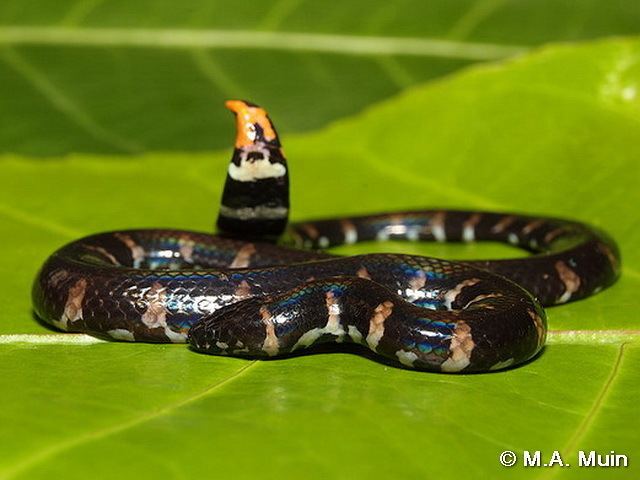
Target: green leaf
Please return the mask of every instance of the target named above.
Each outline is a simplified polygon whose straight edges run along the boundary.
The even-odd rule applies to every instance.
[[[106,343],[84,336],[51,332],[31,318],[29,288],[38,266],[55,247],[80,235],[107,229],[158,226],[210,230],[230,150],[214,154],[149,154],[133,157],[77,155],[47,161],[8,155],[0,160],[0,231],[4,247],[0,266],[4,292],[0,326],[1,381],[0,478],[156,478],[160,477],[303,478],[459,478],[463,477],[636,478],[637,432],[635,426],[640,334],[636,292],[640,282],[640,223],[638,218],[640,167],[640,39],[621,39],[577,46],[557,46],[502,64],[473,68],[443,81],[419,87],[314,134],[283,138],[292,169],[294,216],[304,218],[434,205],[523,211],[574,217],[606,229],[619,241],[623,255],[623,275],[615,286],[589,299],[549,310],[549,344],[539,358],[520,368],[493,374],[458,376],[421,373],[391,368],[346,351],[258,362],[193,354],[185,346]],[[541,450],[545,459],[558,449],[572,468],[500,468],[497,456],[503,451]],[[513,254],[512,248],[492,245],[458,246],[403,244],[402,250],[465,258]],[[577,467],[577,450],[629,455],[630,467],[604,470]]]
[[[152,0],[134,1],[59,0],[53,3],[4,0],[0,6],[0,77],[3,91],[11,92],[0,105],[0,116],[13,119],[0,130],[0,151],[46,156],[75,152],[114,153],[156,150],[195,151],[226,147],[232,134],[228,114],[217,107],[228,97],[245,97],[268,106],[283,132],[304,132],[358,111],[376,101],[387,98],[409,86],[441,76],[475,62],[507,57],[548,41],[587,39],[601,36],[640,33],[640,6],[635,0],[595,0],[563,4],[553,0],[506,1],[502,0],[434,0],[318,2],[279,0],[252,2],[232,2],[204,0],[163,1]]]

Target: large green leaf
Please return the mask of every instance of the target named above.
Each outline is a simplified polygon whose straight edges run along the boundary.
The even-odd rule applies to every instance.
[[[406,87],[439,76],[478,61],[510,56],[546,41],[586,39],[605,35],[640,34],[640,4],[635,0],[585,0],[576,3],[553,0],[407,0],[403,1],[367,0],[303,2],[299,0],[246,1],[176,0],[115,1],[77,0],[36,1],[4,0],[0,5],[0,87],[11,94],[1,98],[0,117],[7,119],[0,130],[0,151],[53,156],[67,152],[138,152],[152,150],[200,150],[226,146],[231,130],[226,114],[215,107],[228,97],[246,97],[269,106],[283,132],[307,131],[362,109],[374,101],[391,96]]]
[[[293,169],[293,200],[296,218],[432,205],[529,211],[574,217],[605,228],[619,241],[624,259],[622,278],[615,286],[590,299],[550,310],[550,343],[541,356],[525,366],[496,374],[458,376],[431,374],[394,369],[346,351],[259,362],[197,355],[183,346],[103,343],[84,336],[49,332],[30,316],[29,288],[38,266],[55,247],[80,235],[106,229],[153,226],[211,229],[229,151],[213,154],[150,154],[129,158],[80,155],[46,161],[7,155],[0,162],[3,302],[0,318],[2,405],[0,412],[0,476],[11,478],[231,477],[236,478],[437,478],[484,477],[637,478],[638,435],[636,425],[640,329],[636,293],[640,283],[640,223],[637,209],[640,202],[640,40],[623,39],[579,46],[558,46],[500,65],[475,68],[446,80],[420,87],[319,132],[283,140]],[[500,451],[561,451],[572,468],[502,468],[497,461]],[[402,250],[463,257],[513,254],[510,248],[498,246],[446,246],[405,244]],[[628,454],[630,467],[605,470],[576,467],[579,449]]]

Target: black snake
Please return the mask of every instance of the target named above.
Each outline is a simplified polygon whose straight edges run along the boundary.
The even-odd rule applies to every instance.
[[[620,256],[615,242],[604,233],[582,223],[561,219],[477,211],[421,210],[287,224],[289,209],[288,170],[275,129],[264,109],[245,101],[228,101],[227,106],[236,114],[237,130],[235,150],[229,167],[218,220],[220,235],[166,229],[128,230],[92,235],[63,246],[46,260],[33,285],[33,306],[40,319],[63,330],[93,334],[119,340],[154,342],[189,342],[194,350],[206,353],[250,357],[274,357],[325,342],[359,343],[395,363],[422,370],[461,372],[496,370],[521,363],[535,356],[544,345],[547,328],[543,306],[558,304],[585,298],[614,283],[620,271]],[[414,255],[374,254],[340,257],[320,251],[328,247],[378,239],[457,241],[491,240],[510,243],[534,254],[526,258],[456,262]]]

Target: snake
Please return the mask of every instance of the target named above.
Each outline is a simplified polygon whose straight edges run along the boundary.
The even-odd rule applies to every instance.
[[[597,293],[614,283],[620,274],[620,252],[615,242],[606,232],[581,222],[553,217],[472,210],[427,209],[313,220],[289,223],[289,172],[278,134],[266,110],[249,101],[231,100],[225,103],[235,116],[236,136],[232,158],[229,163],[217,221],[218,234],[172,229],[130,229],[95,234],[65,244],[46,259],[34,281],[32,295],[34,312],[41,320],[58,329],[120,341],[188,343],[194,352],[258,359],[266,359],[322,351],[319,344],[360,344],[368,355],[385,363],[413,370],[453,373],[484,372],[514,367],[535,358],[544,347],[547,331],[545,307],[575,301]],[[495,241],[525,249],[531,255],[507,259],[456,261],[415,255],[375,253],[341,256],[326,250],[339,245],[388,240],[455,242]]]

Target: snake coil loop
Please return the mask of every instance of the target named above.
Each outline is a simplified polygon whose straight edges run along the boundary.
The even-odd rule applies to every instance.
[[[126,230],[96,234],[67,244],[47,258],[33,285],[33,307],[41,319],[62,330],[105,336],[117,340],[153,342],[189,342],[193,349],[204,353],[250,357],[275,357],[325,342],[347,342],[365,345],[376,354],[407,367],[427,371],[466,372],[490,371],[519,364],[535,356],[544,345],[547,328],[543,306],[560,304],[591,296],[615,282],[620,270],[620,254],[613,239],[586,224],[562,219],[490,212],[450,210],[421,210],[302,222],[287,226],[289,207],[289,183],[287,166],[276,131],[265,110],[246,101],[232,100],[226,104],[236,115],[237,135],[217,222],[222,235],[168,229]],[[457,262],[413,255],[375,254],[340,257],[320,251],[332,246],[379,239],[458,241],[492,240],[519,246],[534,254],[527,258]]]

